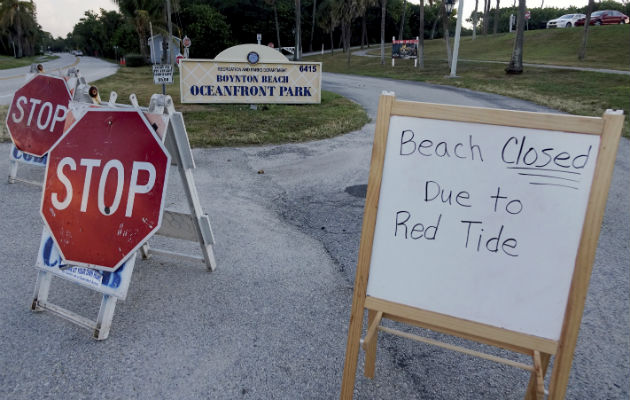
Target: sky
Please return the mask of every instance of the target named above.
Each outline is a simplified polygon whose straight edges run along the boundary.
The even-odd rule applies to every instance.
[[[55,38],[59,36],[65,38],[68,33],[71,32],[74,26],[84,15],[85,11],[90,10],[97,12],[102,8],[106,10],[118,10],[118,6],[111,0],[33,0],[36,5],[37,19],[43,30],[51,33]]]
[[[102,8],[108,10],[117,10],[117,7],[112,0],[34,0],[37,8],[37,19],[43,30],[49,32],[55,37],[59,36],[64,37],[68,34],[84,15],[84,11],[91,10],[97,12]],[[539,7],[543,1],[545,7],[556,7],[561,8],[573,5],[577,7],[582,7],[588,5],[588,0],[530,0],[527,6],[534,7]],[[464,2],[464,19],[468,18],[474,9],[475,0],[458,0]],[[512,5],[514,0],[502,0],[499,5],[503,7]],[[483,0],[479,0],[480,5],[479,8],[482,8]],[[417,4],[420,0],[409,0]],[[494,6],[497,0],[491,0]]]

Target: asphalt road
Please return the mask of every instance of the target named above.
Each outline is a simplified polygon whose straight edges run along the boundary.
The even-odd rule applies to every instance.
[[[274,146],[193,150],[197,166],[195,177],[203,208],[210,216],[216,239],[217,271],[210,273],[201,265],[160,257],[137,262],[127,300],[117,305],[110,338],[103,342],[92,341],[88,332],[49,314],[33,314],[29,310],[36,273],[33,267],[42,227],[38,210],[42,192],[36,187],[0,182],[0,260],[0,382],[0,398],[15,399],[155,399],[333,399],[339,396],[356,262],[374,126],[372,122],[359,131],[324,141]],[[628,286],[630,279],[629,184],[630,142],[622,138],[567,394],[568,399],[627,399],[630,392],[630,320]],[[517,369],[382,334],[380,338],[375,380],[362,377],[362,355],[355,390],[356,399],[522,399],[529,373]],[[402,99],[538,111],[545,109],[529,103],[503,97],[417,83],[339,75],[325,74],[323,87],[362,103],[374,121],[378,96],[382,90],[394,91]],[[100,296],[55,279],[50,300],[95,319]],[[181,209],[185,203],[174,174],[169,185],[168,208]],[[187,252],[196,252],[195,246],[156,238],[152,244]],[[470,347],[528,362],[507,352],[470,343]],[[42,170],[21,168],[26,177],[41,178]],[[430,333],[426,335],[460,345],[463,341]],[[8,158],[0,158],[0,170],[8,171]],[[9,144],[0,144],[0,154],[8,154]]]
[[[66,53],[55,53],[60,58],[42,63],[45,73],[56,75],[65,73],[68,68],[73,67],[78,68],[81,74],[88,82],[92,82],[115,73],[119,67],[116,64],[108,62],[98,58],[83,56],[79,57]],[[20,68],[0,70],[0,105],[10,104],[15,91],[24,85],[24,75],[30,71],[30,66],[26,66]]]

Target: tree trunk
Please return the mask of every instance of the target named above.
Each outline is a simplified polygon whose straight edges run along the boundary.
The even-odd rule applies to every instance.
[[[403,6],[402,15],[400,23],[398,40],[403,40],[404,38],[404,29],[406,13],[406,0],[403,0]]]
[[[381,65],[385,65],[385,32],[386,10],[387,0],[381,0],[381,55]]]
[[[314,36],[315,24],[316,8],[317,0],[313,0],[313,4],[312,21],[312,26],[310,39],[309,46],[309,52],[313,52],[313,40]]]
[[[521,74],[523,71],[523,50],[524,36],[525,20],[526,0],[519,0],[519,4],[517,16],[517,20],[516,35],[512,57],[510,62],[505,71],[509,74]]]
[[[361,44],[361,49],[365,48],[364,47],[364,43],[369,49],[369,45],[367,37],[366,15],[366,11],[362,16],[362,25]]]
[[[438,11],[438,13],[433,23],[430,36],[430,40],[432,40],[434,39],[437,26],[437,25],[441,18],[442,12],[442,7],[440,7]]]
[[[491,0],[484,0],[484,7],[483,28],[483,35],[487,35],[488,34],[489,24],[489,18],[490,4]]]
[[[417,58],[418,56],[418,66],[421,70],[424,68],[424,31],[425,27],[424,14],[424,0],[420,0],[419,20],[418,51]]]
[[[496,0],[496,6],[494,18],[493,34],[497,35],[499,19],[500,11],[500,0]]]
[[[279,28],[278,18],[277,11],[276,1],[274,1],[273,6],[274,16],[276,29],[277,39],[277,48],[280,49],[281,49],[280,35]]]
[[[472,40],[475,40],[476,38],[476,30],[478,22],[478,14],[477,16],[478,8],[478,1],[480,0],[475,0],[475,8],[473,14],[473,18],[472,16],[473,23]]]
[[[351,27],[352,21],[348,21],[350,22],[346,22],[346,33],[345,31],[346,38],[345,43],[346,41],[347,51],[347,65],[350,65],[351,55],[351,37],[352,31]]]
[[[330,33],[331,52],[331,56],[334,55],[334,37],[333,39],[334,33],[334,28],[335,27],[331,28]]]
[[[295,0],[295,42],[294,61],[299,61],[301,58],[301,52],[302,54],[301,47],[301,0]]]
[[[586,16],[583,34],[582,43],[578,54],[578,58],[581,62],[585,59],[586,55],[586,49],[588,37],[588,32],[591,18],[591,14],[594,7],[594,0],[589,0]]]
[[[448,27],[448,19],[449,17],[446,12],[444,0],[442,3],[443,12],[442,25],[443,23],[444,38],[446,47],[447,57],[449,69],[450,69],[452,61],[452,54],[450,46],[449,32]]]

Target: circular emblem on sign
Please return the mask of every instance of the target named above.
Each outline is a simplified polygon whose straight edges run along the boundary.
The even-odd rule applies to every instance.
[[[253,51],[248,53],[247,58],[248,63],[253,64],[255,64],[259,62],[259,54]]]

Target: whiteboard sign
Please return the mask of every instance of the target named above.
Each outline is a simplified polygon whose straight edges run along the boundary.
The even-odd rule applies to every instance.
[[[559,340],[596,162],[600,137],[595,135],[391,115],[389,125],[370,267],[367,295],[393,302],[522,333],[554,340]]]

